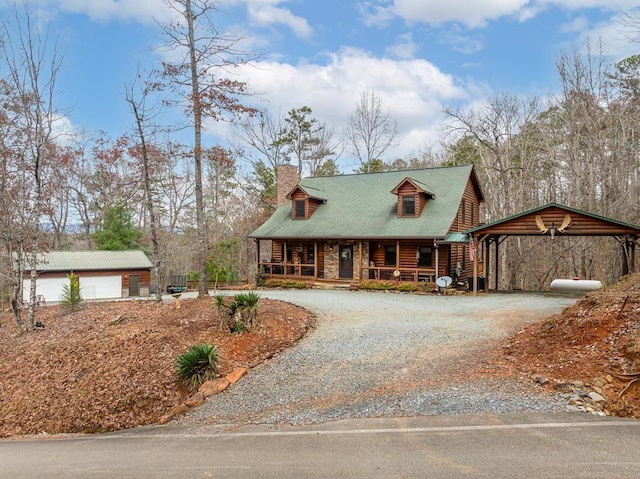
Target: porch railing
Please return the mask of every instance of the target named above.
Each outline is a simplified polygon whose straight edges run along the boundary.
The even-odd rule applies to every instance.
[[[315,277],[315,264],[293,263],[286,263],[288,264],[278,263],[264,262],[260,264],[260,269],[265,275],[280,276],[309,277]]]
[[[415,282],[435,282],[435,268],[404,268],[397,269],[394,267],[362,267],[362,276],[363,280],[369,279],[376,280]]]

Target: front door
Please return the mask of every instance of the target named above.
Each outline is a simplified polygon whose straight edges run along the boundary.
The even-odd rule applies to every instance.
[[[129,275],[129,297],[135,297],[140,296],[140,275]]]
[[[353,279],[353,245],[340,245],[339,250],[339,278],[346,279]]]

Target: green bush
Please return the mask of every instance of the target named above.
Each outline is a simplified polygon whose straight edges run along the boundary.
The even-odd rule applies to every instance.
[[[365,281],[359,284],[359,289],[364,290],[390,291],[409,292],[414,292],[420,289],[418,285],[414,283],[398,283],[387,281]]]
[[[420,288],[414,283],[402,283],[398,285],[397,285],[395,289],[396,291],[405,292],[414,292],[418,290]]]
[[[306,289],[309,287],[309,283],[304,281],[286,280],[270,279],[265,282],[265,287],[272,288],[298,289]]]
[[[177,358],[177,367],[176,372],[178,377],[178,381],[189,390],[194,390],[200,387],[204,382],[215,378],[218,372],[218,352],[216,346],[211,344],[195,344],[191,348]]]
[[[395,289],[396,284],[392,282],[384,281],[365,281],[359,284],[359,288],[366,290],[391,290]]]

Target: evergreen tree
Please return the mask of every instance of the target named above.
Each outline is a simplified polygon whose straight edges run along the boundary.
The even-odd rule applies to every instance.
[[[103,219],[93,236],[97,249],[102,250],[119,250],[136,249],[140,248],[139,241],[142,237],[142,231],[134,226],[130,212],[121,203],[115,206],[105,208]]]
[[[61,303],[65,310],[69,312],[77,311],[82,308],[83,300],[80,289],[79,277],[75,273],[71,272],[67,275],[70,284],[62,286],[63,293],[62,294]]]

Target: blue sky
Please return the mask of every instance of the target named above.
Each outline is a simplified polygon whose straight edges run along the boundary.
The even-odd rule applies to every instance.
[[[228,0],[218,4],[224,12],[215,23],[222,28],[247,35],[246,46],[263,54],[244,71],[244,78],[255,91],[262,92],[259,105],[278,115],[305,104],[312,108],[315,118],[341,129],[363,90],[375,91],[400,127],[399,143],[392,156],[409,157],[425,147],[438,145],[443,105],[466,106],[502,91],[520,95],[552,96],[559,86],[554,64],[559,52],[584,47],[585,39],[601,40],[610,63],[637,52],[639,45],[629,43],[624,34],[623,15],[640,7],[640,0]],[[64,68],[58,79],[60,105],[66,110],[67,128],[74,130],[103,130],[115,137],[129,130],[132,122],[124,97],[124,84],[133,78],[138,63],[149,65],[156,58],[152,48],[160,42],[160,32],[154,20],[166,21],[170,14],[162,0],[42,0],[33,3],[54,29],[61,31],[61,45],[65,55]],[[232,132],[227,125],[213,125],[207,142],[224,144]]]

